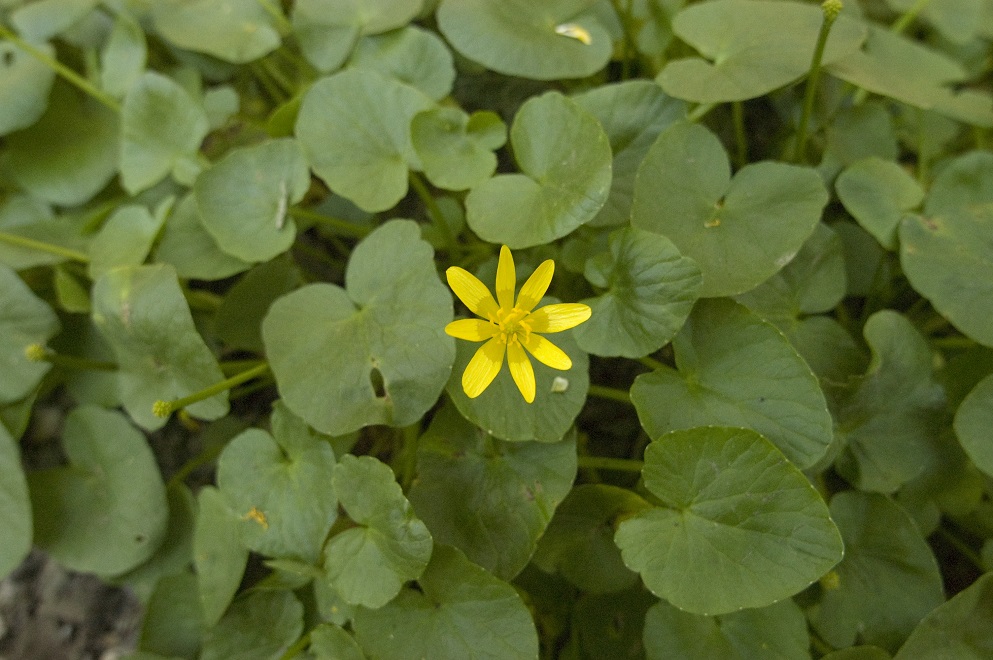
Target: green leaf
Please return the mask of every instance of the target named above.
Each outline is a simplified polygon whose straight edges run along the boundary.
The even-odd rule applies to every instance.
[[[3,376],[0,380],[0,403],[10,403],[22,399],[31,392],[51,367],[50,363],[30,361],[24,351],[29,345],[38,344],[45,345],[49,339],[58,333],[60,326],[58,319],[50,307],[33,293],[14,271],[5,266],[0,266],[0,372]]]
[[[66,206],[78,205],[88,201],[110,181],[117,169],[118,159],[118,118],[115,113],[94,101],[81,98],[78,92],[64,84],[56,84],[52,90],[48,108],[40,119],[29,127],[5,137],[5,150],[3,162],[12,179],[29,193],[51,203]]]
[[[152,406],[158,400],[166,401],[186,396],[224,379],[214,356],[198,333],[173,268],[162,265],[117,268],[102,275],[94,284],[92,320],[114,352],[118,366],[120,397],[129,414],[143,429],[154,430],[163,426],[167,420],[153,415]],[[217,419],[228,412],[227,396],[225,392],[187,407],[190,414],[207,419]]]
[[[35,123],[45,112],[48,102],[48,97],[55,79],[55,72],[35,57],[21,50],[11,42],[0,40],[0,61],[4,62],[0,70],[0,98],[4,98],[4,103],[0,105],[0,136],[25,128]],[[34,46],[50,57],[54,56],[54,49],[48,43]]]
[[[182,160],[196,156],[201,143],[208,132],[208,118],[200,103],[194,100],[184,88],[170,78],[148,70],[127,91],[121,110],[121,137],[120,166],[122,187],[133,195],[155,185],[176,168]]]
[[[622,592],[606,594],[586,594],[577,601],[571,617],[571,625],[578,642],[576,646],[584,658],[610,658],[614,660],[642,660],[645,656],[643,633],[646,612],[657,600],[640,585]]]
[[[825,141],[823,158],[818,168],[826,182],[834,179],[842,168],[852,165],[861,160],[874,157],[887,161],[896,161],[900,154],[893,115],[890,107],[881,101],[868,101],[857,106],[840,108],[825,129]]]
[[[443,0],[437,11],[438,27],[453,47],[466,57],[502,74],[540,80],[554,80],[566,78],[582,78],[592,75],[606,66],[613,51],[612,38],[592,8],[594,0],[547,0],[538,4],[527,0]],[[567,36],[569,28],[578,29],[585,37]]]
[[[977,384],[961,404],[955,414],[954,425],[955,432],[963,448],[978,468],[988,475],[993,476],[993,447],[989,441],[989,433],[993,426],[993,375],[989,375]]]
[[[822,660],[890,660],[893,656],[883,649],[876,646],[866,645],[858,645],[842,649],[837,650],[822,656]]]
[[[596,119],[572,100],[555,91],[525,101],[515,116],[510,133],[511,146],[521,174],[500,174],[474,187],[466,198],[467,223],[480,238],[516,249],[547,243],[568,234],[595,217],[607,199],[611,178],[611,152],[608,140]]]
[[[693,260],[682,256],[674,245],[665,237],[630,227],[611,233],[609,251],[598,254],[586,262],[585,275],[590,284],[606,291],[600,296],[583,300],[592,310],[592,318],[574,330],[577,341],[582,349],[595,355],[637,358],[654,352],[669,342],[686,320],[698,296],[702,278],[699,269]]]
[[[937,29],[943,37],[957,45],[965,44],[977,36],[983,21],[983,8],[984,0],[944,0],[943,2],[929,3],[919,9],[919,18]],[[895,11],[902,13],[910,10],[913,5],[913,0],[887,0],[887,4]]]
[[[645,617],[644,640],[648,660],[661,660],[674,657],[718,660],[800,658],[810,658],[810,640],[804,614],[793,601],[787,599],[763,608],[742,610],[721,616],[709,617],[684,612],[663,601],[649,609]]]
[[[831,502],[831,514],[841,531],[845,544],[845,559],[836,567],[837,588],[824,588],[820,602],[810,611],[811,626],[832,646],[839,648],[858,643],[872,644],[894,651],[923,617],[944,601],[941,575],[928,544],[909,515],[889,499],[879,495],[847,491],[835,495]]]
[[[252,265],[220,250],[215,240],[204,227],[192,193],[185,196],[176,204],[163,229],[155,253],[155,260],[173,266],[179,277],[206,280],[217,280],[226,278],[249,269]]]
[[[695,260],[704,274],[701,295],[708,297],[737,294],[751,289],[775,273],[791,260],[814,229],[828,200],[828,194],[820,177],[812,169],[769,161],[745,165],[732,179],[727,154],[715,135],[699,124],[680,122],[662,132],[643,160],[635,182],[632,223],[636,227],[664,235],[674,242],[682,254]]]
[[[0,579],[6,578],[9,573],[19,566],[22,561],[28,554],[32,545],[32,513],[27,484],[16,440],[11,436],[4,425],[0,424],[0,526],[4,531],[4,541],[0,546]]]
[[[271,141],[230,151],[221,161],[198,176],[194,185],[194,195],[203,225],[216,241],[222,251],[249,262],[267,261],[287,250],[296,238],[296,224],[288,214],[289,205],[301,201],[310,184],[310,175],[301,149],[291,137]]]
[[[323,623],[310,631],[310,642],[309,651],[318,660],[365,660],[365,656],[353,636],[339,626],[327,623]]]
[[[230,509],[223,495],[215,488],[208,486],[198,492],[198,510],[193,539],[193,559],[198,579],[200,604],[202,609],[204,622],[208,627],[216,624],[221,618],[238,589],[243,577],[248,557],[248,549],[242,544],[240,530],[241,524],[238,518]]]
[[[636,172],[643,159],[661,131],[686,116],[686,104],[665,94],[657,84],[643,80],[633,80],[600,86],[572,98],[599,121],[609,140],[613,154],[611,189],[606,202],[591,222],[590,226],[609,226],[627,224],[630,218]]]
[[[987,151],[971,151],[948,161],[935,178],[927,198],[925,214],[931,216],[948,214],[960,209],[965,209],[979,205],[993,204],[993,154]]]
[[[575,437],[570,437],[555,444],[531,443],[508,443],[494,438],[465,420],[451,404],[436,414],[427,432],[418,439],[417,477],[409,494],[410,502],[437,542],[456,546],[472,561],[502,579],[513,579],[528,562],[558,505],[570,490],[576,474]]]
[[[442,329],[452,318],[451,296],[438,279],[430,246],[420,238],[417,225],[409,221],[390,221],[369,235],[354,249],[345,275],[346,288],[328,284],[308,285],[275,301],[263,323],[263,336],[270,363],[286,406],[319,431],[339,435],[373,424],[409,425],[420,418],[435,402],[449,376],[453,355],[453,341]],[[381,377],[381,392],[376,388]]]
[[[338,591],[347,603],[373,608],[382,607],[398,594],[406,581],[419,578],[424,571],[432,554],[432,537],[424,523],[417,517],[388,466],[371,457],[346,454],[334,468],[333,487],[343,508],[357,525],[332,537],[325,548],[324,567],[331,586]]]
[[[333,190],[366,211],[375,212],[393,208],[407,192],[408,169],[421,169],[410,138],[410,121],[419,112],[433,106],[431,100],[421,92],[394,79],[369,69],[350,69],[316,81],[303,99],[296,125],[296,134],[314,171]]]
[[[763,607],[800,591],[842,559],[842,541],[822,499],[804,476],[767,440],[751,430],[719,427],[703,427],[665,434],[646,448],[643,475],[645,487],[661,500],[662,506],[641,512],[621,522],[615,537],[627,567],[639,572],[648,588],[680,609],[696,614],[719,615],[750,607]]]
[[[167,40],[180,48],[208,54],[229,62],[244,63],[257,59],[276,49],[282,43],[279,34],[273,23],[273,18],[257,0],[227,0],[220,4],[213,0],[159,0],[151,5],[151,13],[155,29]]]
[[[583,591],[591,593],[606,593],[619,591],[632,586],[637,580],[637,575],[625,566],[614,540],[615,524],[621,519],[651,506],[644,499],[629,490],[605,484],[584,484],[574,487],[559,507],[538,544],[533,563],[546,572],[557,571]]]
[[[205,634],[200,660],[230,660],[236,658],[280,658],[299,637],[303,631],[304,607],[290,591],[254,591],[235,601],[226,615]]]
[[[471,116],[456,108],[438,107],[417,113],[412,119],[411,128],[412,143],[422,164],[426,176],[436,186],[450,190],[464,190],[481,183],[492,175],[497,165],[497,158],[491,151],[502,146],[506,139],[506,127],[496,114],[488,111],[478,112]]]
[[[862,491],[893,492],[903,484],[922,473],[933,450],[933,441],[944,424],[944,392],[933,376],[931,350],[915,328],[906,318],[891,310],[884,310],[871,315],[862,332],[873,354],[870,364],[855,390],[838,404],[836,433],[846,446],[836,464],[839,474]]]
[[[54,217],[49,205],[26,194],[11,194],[0,206],[0,231],[10,234],[86,253],[87,249],[87,242],[80,234],[79,228],[69,216]],[[0,263],[19,271],[33,266],[57,264],[68,260],[65,256],[11,244],[0,240]]]
[[[509,373],[509,367],[502,365],[498,375],[482,394],[473,399],[468,398],[461,385],[462,374],[479,345],[463,341],[457,342],[455,362],[447,386],[448,395],[464,417],[496,438],[513,442],[532,441],[555,443],[562,439],[571,426],[585,403],[589,385],[589,357],[577,345],[571,330],[550,335],[550,340],[571,358],[572,368],[565,371],[555,370],[535,360],[531,360],[536,382],[536,396],[534,404],[527,404]],[[537,307],[557,301],[546,297]]]
[[[312,433],[302,421],[291,414],[278,400],[272,414],[273,436],[259,429],[246,430],[228,443],[218,459],[217,482],[231,509],[241,517],[241,537],[250,550],[271,557],[296,557],[315,564],[327,535],[337,517],[338,502],[330,483],[336,458],[328,442]]]
[[[20,35],[30,41],[43,41],[51,38],[65,31],[82,19],[97,5],[97,0],[40,0],[26,4],[12,12],[10,16],[10,21]]]
[[[382,35],[363,37],[358,43],[350,61],[351,66],[373,70],[396,79],[421,91],[432,100],[440,100],[451,92],[456,73],[452,55],[441,38],[430,32],[411,25]]]
[[[159,580],[146,605],[138,647],[142,651],[154,653],[169,657],[191,658],[197,656],[204,631],[204,625],[199,600],[198,578],[187,570],[174,575],[166,576]]]
[[[945,603],[938,606],[921,621],[895,656],[896,660],[911,660],[915,658],[938,657],[955,658],[959,660],[981,660],[993,653],[993,615],[993,574],[987,573]]]
[[[147,45],[145,35],[139,22],[125,12],[119,12],[115,18],[113,27],[100,53],[100,85],[102,89],[116,98],[124,97],[143,73],[147,62]]]
[[[153,554],[163,539],[166,530],[168,509],[165,488],[155,459],[144,437],[119,414],[93,406],[81,406],[72,410],[66,418],[62,442],[70,467],[49,469],[31,473],[28,480],[34,514],[34,542],[64,566],[76,571],[110,575],[120,574],[141,564]]]
[[[88,269],[90,278],[95,280],[108,271],[119,266],[139,266],[144,262],[164,221],[165,212],[156,213],[155,217],[142,205],[123,205],[118,207],[101,228],[90,244],[90,261]],[[172,204],[168,204],[164,211],[168,211]]]
[[[323,73],[338,69],[348,56],[360,36],[385,32],[399,28],[410,22],[421,11],[423,0],[299,0],[293,4],[293,27],[303,53],[310,63]]]
[[[637,377],[631,388],[631,397],[645,431],[653,438],[669,431],[711,424],[733,425],[754,429],[766,437],[800,468],[810,467],[824,456],[832,440],[832,422],[824,396],[813,373],[778,330],[731,300],[701,300],[673,343],[677,369],[663,368]]]
[[[989,249],[993,241],[993,171],[987,163],[984,168],[977,158],[971,158],[972,164],[981,167],[955,167],[946,178],[936,181],[934,202],[928,201],[925,216],[909,216],[900,224],[901,264],[913,288],[930,300],[934,307],[964,334],[984,345],[993,346],[993,329],[988,321],[993,311],[993,258]],[[972,175],[976,183],[957,183],[956,179]]]
[[[227,292],[216,312],[213,323],[217,335],[228,348],[247,350],[261,354],[265,351],[261,334],[261,322],[274,300],[300,287],[303,282],[302,274],[292,259],[281,257],[255,267],[238,280]]]
[[[665,92],[675,97],[699,103],[715,103],[744,100],[760,96],[793,82],[808,72],[824,16],[820,7],[802,4],[752,0],[718,0],[688,7],[677,14],[671,25],[676,36],[696,48],[707,60],[695,57],[674,60],[665,67],[656,79]],[[842,14],[834,22],[822,56],[822,64],[828,64],[857,51],[866,37],[866,27]]]
[[[894,250],[897,246],[897,229],[904,214],[919,205],[924,200],[924,190],[904,169],[894,162],[870,157],[848,167],[837,179],[835,185],[840,200],[852,216],[888,250]]]
[[[501,660],[538,658],[538,639],[531,616],[515,589],[469,561],[461,552],[448,546],[438,545],[433,552],[430,563],[418,581],[419,589],[406,588],[390,603],[379,609],[358,609],[352,625],[360,644],[367,655],[385,660],[399,660],[407,658],[469,658]]]

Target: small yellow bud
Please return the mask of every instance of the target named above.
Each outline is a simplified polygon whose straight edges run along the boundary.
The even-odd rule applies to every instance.
[[[160,418],[168,418],[173,411],[171,402],[159,400],[153,404],[152,409],[153,415]]]
[[[556,34],[568,37],[579,41],[585,45],[590,45],[592,41],[591,35],[586,29],[581,26],[576,24],[569,23],[556,26],[555,30]]]
[[[840,575],[834,570],[830,571],[820,578],[819,583],[822,588],[827,591],[832,591],[837,589],[841,586],[840,581]]]
[[[841,0],[824,0],[822,7],[826,20],[830,21],[834,21],[841,12],[843,8],[843,4]]]
[[[30,361],[35,362],[39,362],[44,361],[47,355],[47,351],[44,346],[38,343],[34,343],[25,347],[24,353],[26,358]]]

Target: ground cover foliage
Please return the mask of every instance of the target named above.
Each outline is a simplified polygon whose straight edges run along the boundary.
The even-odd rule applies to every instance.
[[[587,0],[0,0],[0,575],[9,574],[36,545],[65,565],[135,589],[146,605],[139,658],[989,658],[993,642],[993,1]],[[506,366],[479,396],[467,396],[461,378],[478,345],[445,335],[446,324],[472,315],[446,286],[446,269],[458,265],[492,288],[503,245],[513,251],[518,287],[548,258],[557,264],[544,304],[583,303],[593,310],[588,322],[551,336],[569,369],[534,364],[534,403],[526,403]],[[42,412],[62,424],[57,461],[28,461]]]

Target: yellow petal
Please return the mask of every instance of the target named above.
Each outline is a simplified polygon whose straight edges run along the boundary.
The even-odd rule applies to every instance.
[[[517,386],[527,403],[533,403],[535,396],[536,387],[534,374],[532,366],[524,350],[519,343],[513,342],[508,345],[507,352],[507,359],[511,374]]]
[[[446,334],[459,339],[478,342],[492,338],[498,329],[493,323],[479,319],[461,319],[449,323],[445,328]]]
[[[581,303],[562,303],[543,306],[526,317],[532,332],[545,333],[551,333],[558,332],[575,327],[589,319],[591,315],[591,307]]]
[[[567,370],[571,368],[572,362],[567,354],[548,340],[541,336],[532,333],[523,341],[524,345],[531,353],[534,357],[544,364],[552,368],[560,370]]]
[[[464,371],[462,378],[462,386],[468,398],[474,398],[480,395],[489,385],[499,372],[502,364],[505,348],[505,344],[494,337],[478,349]]]
[[[501,247],[497,270],[496,279],[496,290],[497,300],[501,308],[509,310],[514,306],[514,296],[516,285],[516,271],[512,255],[510,249],[505,245]]]
[[[550,259],[544,262],[535,270],[522,287],[517,302],[517,307],[526,311],[530,311],[542,299],[550,284],[554,270],[554,261]]]
[[[458,297],[470,311],[484,318],[488,318],[496,313],[498,306],[489,291],[481,281],[469,272],[459,267],[449,267],[446,272],[448,283]]]

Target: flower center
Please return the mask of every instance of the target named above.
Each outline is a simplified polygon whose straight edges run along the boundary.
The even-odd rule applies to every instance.
[[[508,344],[522,341],[528,337],[531,331],[531,325],[526,318],[530,312],[514,307],[509,309],[501,308],[488,320],[497,326],[499,334],[497,336],[503,343]]]

